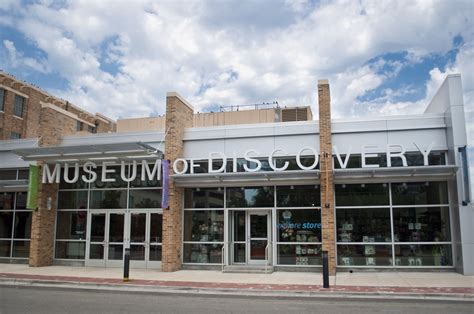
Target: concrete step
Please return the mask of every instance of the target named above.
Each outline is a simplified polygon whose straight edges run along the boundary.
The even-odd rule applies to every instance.
[[[269,266],[265,267],[264,265],[226,265],[228,266],[224,266],[223,272],[226,273],[265,273],[269,274],[273,272],[273,266]]]

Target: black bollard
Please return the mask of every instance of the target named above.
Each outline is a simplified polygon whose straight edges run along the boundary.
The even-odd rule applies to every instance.
[[[323,271],[323,288],[329,288],[329,276],[328,257],[328,251],[322,251],[322,255]]]
[[[123,280],[124,282],[129,281],[129,277],[130,259],[130,248],[125,248],[124,263],[124,269]]]

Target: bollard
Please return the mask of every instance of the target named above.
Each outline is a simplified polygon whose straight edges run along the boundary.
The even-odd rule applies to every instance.
[[[323,271],[323,288],[329,288],[329,277],[328,258],[328,251],[322,251],[322,255]]]
[[[124,262],[124,266],[123,281],[125,282],[129,281],[129,275],[130,257],[130,248],[125,248]]]

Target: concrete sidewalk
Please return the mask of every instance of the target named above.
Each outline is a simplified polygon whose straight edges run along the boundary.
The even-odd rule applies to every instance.
[[[122,270],[114,268],[78,267],[55,266],[35,268],[19,264],[0,264],[0,283],[4,284],[57,285],[73,287],[115,290],[126,290],[160,292],[173,292],[259,295],[304,296],[341,296],[346,297],[353,296],[440,298],[474,300],[474,276],[465,276],[450,272],[344,272],[330,278],[331,289],[322,289],[322,273],[276,272],[269,274],[224,273],[217,271],[185,270],[169,273],[154,270],[132,269],[130,273],[130,281],[125,284],[122,280]]]

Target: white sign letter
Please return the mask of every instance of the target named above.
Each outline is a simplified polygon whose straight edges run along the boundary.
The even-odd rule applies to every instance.
[[[173,170],[175,174],[184,174],[187,172],[188,168],[188,163],[185,159],[179,158],[175,160],[173,164]],[[181,162],[183,166],[182,169],[183,170],[178,170],[178,163],[179,163]]]
[[[155,163],[152,171],[150,171],[147,160],[142,160],[142,169],[141,180],[144,181],[146,180],[146,175],[148,176],[148,180],[161,180],[161,160],[157,159]]]
[[[69,165],[66,163],[64,166],[64,171],[63,175],[64,177],[64,181],[67,183],[74,183],[78,181],[79,177],[79,164],[77,163],[74,164],[74,175],[73,179],[69,179]]]
[[[127,178],[125,173],[126,167],[125,161],[122,161],[121,164],[121,179],[126,182],[131,182],[136,179],[137,171],[137,165],[136,160],[134,160],[132,161],[131,170],[131,175]]]
[[[366,162],[366,158],[374,158],[378,157],[378,154],[374,153],[367,153],[367,150],[373,148],[378,148],[378,146],[374,145],[367,145],[362,147],[362,168],[377,168],[380,166],[377,164],[367,164]]]
[[[334,144],[333,149],[333,150],[339,163],[341,168],[344,169],[347,167],[348,163],[351,153],[352,147],[349,147],[349,148],[345,157],[344,161],[342,161],[341,155],[340,155],[336,146]]]
[[[401,145],[395,144],[388,144],[387,147],[387,167],[391,167],[391,157],[397,157],[401,158],[403,167],[406,167],[407,165],[407,161],[405,155],[404,157],[405,152],[405,148]],[[392,146],[394,148],[399,148],[400,151],[397,153],[392,152],[391,150]]]
[[[249,157],[250,152],[251,153],[254,154],[258,156],[258,154],[255,150],[251,149],[251,150],[246,151],[244,155],[245,160],[247,161],[256,163],[256,167],[254,168],[249,168],[246,163],[244,166],[245,171],[251,172],[255,172],[260,170],[262,165],[260,160],[253,158]]]
[[[82,175],[82,180],[86,183],[91,183],[97,180],[97,173],[94,171],[92,171],[92,168],[97,168],[97,166],[94,162],[90,161],[88,161],[84,163],[83,167],[83,171],[91,176],[89,179],[88,176],[84,175]]]
[[[273,159],[274,154],[278,152],[282,152],[285,156],[286,154],[286,153],[280,149],[277,149],[273,150],[268,159],[269,164],[271,168],[275,171],[283,171],[287,169],[289,165],[289,161],[285,161],[284,165],[281,167],[277,167]]]
[[[211,173],[219,173],[224,172],[225,168],[226,170],[227,161],[226,157],[223,153],[217,152],[211,152],[209,153],[208,166],[208,172]],[[213,167],[213,155],[219,155],[222,160],[222,166],[218,169],[214,170]]]
[[[107,169],[107,165],[110,165],[114,163],[112,162],[102,162],[102,166],[101,181],[104,182],[114,182],[117,180],[114,178],[107,178],[107,174],[110,173],[110,174],[115,173],[115,169]]]
[[[428,157],[431,151],[434,144],[434,142],[433,142],[425,149],[427,150],[422,150],[415,142],[414,144],[422,154],[424,159],[424,165],[427,166],[429,165],[429,162]]]
[[[298,153],[296,157],[296,162],[300,169],[305,170],[312,170],[316,168],[319,162],[319,156],[318,152],[314,149],[310,147],[303,147]],[[314,156],[315,159],[313,165],[309,166],[304,166],[301,162],[301,154],[307,150],[308,150],[312,152]]]
[[[60,173],[61,169],[59,164],[55,164],[54,169],[52,174],[50,170],[48,164],[44,164],[43,169],[43,175],[42,182],[43,184],[48,183],[59,183],[60,181]]]

